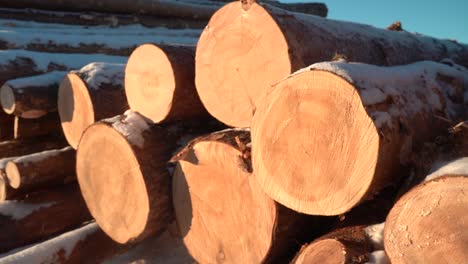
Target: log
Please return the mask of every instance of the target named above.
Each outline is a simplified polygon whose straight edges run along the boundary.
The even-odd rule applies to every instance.
[[[250,132],[244,130],[226,130],[193,140],[182,152],[176,166],[173,178],[173,201],[177,223],[185,244],[190,254],[199,263],[287,263],[295,254],[303,242],[312,239],[325,230],[326,226],[321,219],[296,213],[276,203],[265,194],[261,190],[252,174],[249,153]]]
[[[39,263],[82,264],[88,264],[101,263],[124,250],[126,247],[118,244],[110,239],[99,227],[96,223],[90,223],[79,228],[60,235],[51,239],[29,247],[18,252],[7,255],[0,259],[0,264],[15,263]]]
[[[55,53],[37,52],[31,51],[7,49],[9,50],[0,50],[0,85],[3,85],[6,81],[18,78],[36,75],[51,71],[63,71],[67,70],[78,69],[92,62],[97,61],[113,63],[125,63],[128,58],[117,56],[113,56],[98,54],[77,54]]]
[[[195,77],[194,68],[195,67],[194,56],[195,50],[189,47],[165,46],[159,46],[151,44],[144,44],[136,49],[130,57],[125,70],[125,90],[130,108],[156,123],[160,123],[197,118],[205,118],[209,116],[202,104],[197,94],[194,82]]]
[[[44,192],[32,194],[23,200],[19,201],[5,201],[0,203],[0,252],[4,252],[49,238],[55,235],[79,226],[84,222],[92,219],[82,199],[78,186],[72,185],[49,190]]]
[[[0,142],[0,159],[10,157],[15,157],[34,153],[46,150],[54,149],[58,148],[62,148],[66,146],[66,141],[62,138],[53,137],[49,136],[43,136],[41,137],[31,138],[19,140],[12,140],[8,141]]]
[[[62,80],[65,76],[67,72],[55,71],[53,72],[47,73],[30,77],[20,78],[8,81],[1,86],[0,95],[0,101],[4,111],[9,114],[12,114],[22,118],[38,118],[43,116],[50,112],[57,112],[57,97],[59,85]]]
[[[64,11],[94,11],[111,13],[144,14],[155,16],[172,17],[186,18],[202,20],[208,20],[216,10],[220,8],[225,3],[216,3],[220,1],[200,0],[164,1],[143,1],[133,2],[126,0],[121,0],[117,1],[113,0],[95,1],[96,0],[68,1],[65,3],[59,0],[50,0],[46,1],[32,0],[20,0],[13,2],[6,0],[0,0],[1,7],[20,8],[33,8]],[[307,12],[319,15],[324,15],[324,4],[315,4],[307,3],[298,8],[296,3],[292,8],[298,11]],[[275,3],[277,1],[265,1],[269,3],[274,3],[286,8],[291,5]]]
[[[15,116],[14,123],[14,139],[20,139],[31,138],[41,136],[49,136],[53,135],[62,136],[62,131],[60,118],[57,112],[53,112],[42,117],[34,119],[27,119]]]
[[[170,179],[166,165],[175,146],[175,140],[166,130],[158,126],[151,126],[137,113],[129,111],[123,115],[100,121],[88,128],[83,135],[77,151],[77,159],[76,172],[83,196],[91,213],[105,233],[117,242],[124,244],[140,241],[148,237],[162,232],[173,218],[170,196]]]
[[[253,165],[256,176],[262,189],[275,200],[290,208],[303,213],[318,215],[337,215],[345,213],[363,201],[371,198],[386,186],[397,184],[401,176],[407,174],[404,167],[411,164],[411,155],[419,150],[425,142],[433,140],[449,128],[449,124],[444,120],[460,121],[464,118],[463,93],[463,84],[468,82],[468,74],[447,65],[426,61],[403,66],[383,67],[357,63],[335,62],[318,63],[294,74],[277,85],[266,95],[257,108],[252,124]]]
[[[124,64],[98,63],[91,63],[84,67],[79,71],[75,71],[68,74],[60,85],[58,96],[58,110],[62,126],[63,132],[70,146],[76,149],[80,139],[85,129],[90,125],[99,120],[115,116],[124,112],[129,108],[125,95],[124,86]]]
[[[43,187],[62,184],[76,180],[75,171],[75,166],[76,162],[74,149],[70,147],[66,147],[64,148],[44,151],[16,158],[7,162],[5,169],[6,175],[9,181],[10,186],[16,189],[20,189],[24,192],[34,190],[38,190]]]
[[[7,200],[11,200],[23,196],[18,191],[14,189],[10,186],[7,178],[6,178],[4,170],[4,165],[0,165],[1,166],[3,166],[3,168],[0,168],[0,203]],[[4,163],[3,162],[4,159],[0,159],[0,163]]]
[[[370,254],[375,251],[383,249],[383,241],[384,223],[372,226],[352,226],[336,230],[322,237],[307,245],[303,246],[294,259],[290,264],[322,263],[325,259],[327,263],[345,264],[360,263],[368,263],[370,260]]]
[[[241,3],[253,1],[236,1],[225,6],[216,12],[203,32],[197,45],[196,58],[196,86],[201,99],[209,113],[222,122],[232,127],[249,127],[260,98],[269,88],[290,74],[313,63],[332,60],[335,55],[340,54],[346,56],[349,60],[379,65],[401,65],[423,60],[439,60],[449,58],[462,65],[468,66],[468,46],[447,40],[440,40],[415,34],[378,29],[370,26],[326,19],[315,16],[289,12],[269,6],[255,3],[243,7]]]
[[[0,112],[0,142],[13,139],[14,137],[14,116],[6,114],[5,112],[1,111]]]
[[[468,158],[465,157],[451,162],[427,176],[426,181],[412,189],[398,200],[387,217],[385,229],[384,244],[391,263],[397,264],[402,263],[464,263],[468,258],[468,217],[466,213],[468,209],[468,198],[466,194],[468,190]]]
[[[78,53],[82,54],[95,53],[124,56],[129,56],[132,51],[139,45],[143,43],[169,43],[181,45],[195,45],[201,33],[201,29],[187,29],[147,28],[137,24],[128,25],[102,26],[65,25],[44,23],[36,23],[28,21],[5,20],[0,22],[0,26],[3,23],[5,30],[0,37],[0,49],[21,49],[45,52],[64,53]]]

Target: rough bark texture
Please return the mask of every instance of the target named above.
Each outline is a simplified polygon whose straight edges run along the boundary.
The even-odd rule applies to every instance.
[[[5,7],[22,8],[35,8],[52,10],[73,11],[89,11],[108,12],[123,13],[144,14],[156,16],[160,16],[186,18],[202,20],[206,20],[210,18],[215,11],[221,7],[224,3],[216,3],[220,1],[200,0],[166,1],[143,1],[133,2],[126,0],[121,0],[117,1],[107,0],[98,2],[94,0],[76,1],[69,1],[65,3],[59,0],[50,0],[46,1],[32,0],[21,0],[13,2],[6,0],[1,0],[0,4]],[[278,3],[275,1],[266,1],[266,2],[296,11],[326,16],[327,10],[325,4],[304,4],[300,5],[296,4],[291,5]]]
[[[249,127],[259,100],[265,91],[282,79],[294,72],[313,63],[332,60],[337,54],[347,57],[349,61],[356,61],[379,65],[400,65],[423,60],[439,60],[449,58],[462,65],[468,66],[468,49],[466,45],[447,40],[440,40],[415,34],[379,29],[370,26],[326,19],[315,16],[289,12],[266,5],[252,4],[243,7],[240,1],[225,6],[214,14],[201,36],[197,46],[196,61],[196,84],[201,100],[210,113],[225,124],[236,127]]]
[[[138,112],[156,123],[163,123],[196,118],[205,118],[209,116],[199,98],[194,84],[195,76],[195,64],[194,57],[195,49],[190,47],[168,46],[145,44],[136,49],[130,57],[125,70],[125,89],[128,101],[131,109]]]
[[[457,160],[443,164],[433,164],[439,168],[427,176],[426,181],[412,189],[400,198],[387,216],[385,228],[384,245],[391,262],[396,264],[405,263],[464,263],[468,257],[468,218],[466,212],[468,208],[468,199],[466,195],[468,188],[468,158],[464,157]]]
[[[151,126],[139,115],[133,112],[129,112],[124,115],[101,121],[89,127],[84,134],[77,151],[77,177],[85,200],[92,214],[101,228],[112,238],[119,243],[125,243],[137,241],[162,232],[173,218],[172,207],[170,197],[170,179],[166,164],[170,158],[171,152],[176,147],[175,138],[168,134],[167,130],[157,126]]]
[[[372,197],[386,186],[397,184],[402,176],[409,175],[405,167],[411,164],[412,153],[418,153],[425,142],[431,141],[449,128],[448,120],[455,123],[464,118],[463,98],[464,86],[468,81],[468,75],[464,70],[433,62],[420,62],[404,66],[386,67],[338,62],[315,64],[295,74],[276,85],[265,97],[258,108],[252,124],[253,164],[255,175],[265,192],[277,201],[295,210],[309,214],[334,215],[345,213],[364,200]]]
[[[52,112],[42,117],[34,119],[27,119],[15,116],[14,125],[14,138],[19,139],[34,138],[40,136],[52,136],[54,135],[59,136],[63,136],[61,125],[60,118],[57,112]]]
[[[3,110],[0,113],[0,141],[4,141],[9,140],[14,138],[14,116],[6,114]]]
[[[70,147],[64,147],[66,148],[44,151],[16,158],[8,162],[5,168],[5,171],[8,179],[11,186],[24,192],[40,189],[47,186],[58,185],[76,180],[75,171],[76,160],[75,157],[75,150]]]
[[[65,140],[63,138],[46,136],[47,137],[41,137],[31,138],[20,140],[15,140],[0,142],[0,159],[8,157],[15,157],[34,153],[46,150],[61,148],[65,147],[67,145]]]
[[[177,222],[185,243],[191,255],[200,263],[280,263],[290,260],[304,239],[310,239],[326,229],[323,219],[302,215],[292,211],[274,202],[262,192],[251,174],[250,155],[250,134],[248,130],[226,130],[197,138],[190,142],[173,160],[178,160],[173,179],[173,202],[175,209]],[[304,228],[306,225],[314,228]]]
[[[76,149],[82,134],[87,127],[96,121],[121,114],[129,108],[125,95],[124,84],[124,64],[93,63],[83,67],[80,71],[70,72],[62,82],[59,89],[58,100],[58,110],[62,124],[62,128],[66,138],[70,145]]]
[[[16,253],[0,258],[0,264],[15,263],[39,263],[82,264],[88,264],[101,263],[128,248],[118,244],[108,237],[99,227],[96,223],[91,223],[84,226],[38,244],[32,246]]]
[[[0,100],[4,111],[22,118],[38,118],[43,116],[50,112],[55,112],[57,109],[57,97],[59,85],[62,80],[65,76],[67,72],[53,72],[31,77],[26,77],[8,81],[1,87],[0,94]]]
[[[84,222],[90,220],[91,217],[81,196],[79,189],[77,185],[56,188],[39,193],[32,194],[23,200],[19,201],[5,201],[0,204],[0,228],[2,229],[0,233],[0,251],[3,252],[49,238],[55,235],[79,226]]]

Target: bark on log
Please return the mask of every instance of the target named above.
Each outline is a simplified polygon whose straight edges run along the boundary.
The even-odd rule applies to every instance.
[[[164,129],[158,126],[150,126],[141,116],[128,110],[125,115],[103,120],[89,127],[84,133],[77,151],[77,176],[83,196],[91,213],[101,228],[114,240],[122,244],[141,240],[150,236],[161,232],[173,218],[170,196],[170,179],[166,165],[175,146],[175,139]]]
[[[4,111],[0,111],[0,142],[13,139],[14,137],[14,116],[6,114]]]
[[[373,226],[352,226],[336,230],[320,238],[308,245],[302,247],[302,248],[291,263],[292,264],[303,264],[323,263],[325,259],[327,263],[345,264],[368,263],[370,259],[370,253],[379,250],[383,249],[383,241],[384,223]]]
[[[13,114],[22,118],[38,118],[43,116],[50,112],[57,112],[57,97],[59,85],[62,80],[65,76],[66,72],[55,71],[53,72],[47,73],[30,77],[20,78],[8,81],[1,87],[0,94],[0,101],[4,111],[9,114]]]
[[[1,0],[0,5],[4,7],[21,8],[35,8],[51,10],[72,11],[91,11],[134,14],[144,14],[156,16],[185,18],[203,20],[207,20],[225,3],[216,3],[220,1],[200,0],[163,1],[153,1],[149,0],[134,2],[127,0],[121,0],[117,1],[113,0],[95,1],[97,0],[68,1],[65,3],[59,0],[50,0],[46,1],[34,0],[20,0],[13,2],[6,0]],[[285,4],[275,3],[275,1],[266,1],[266,2],[278,5],[283,8],[291,8],[301,12],[305,12],[317,15],[324,15],[324,4],[314,4],[308,3],[301,6]]]
[[[76,180],[75,171],[76,160],[75,157],[75,150],[69,146],[62,149],[49,150],[24,156],[13,159],[6,164],[5,171],[11,187],[16,189],[20,189],[24,192],[33,190],[37,190],[46,186],[58,185],[70,182]]]
[[[44,192],[32,194],[25,199],[20,201],[5,201],[0,204],[0,252],[5,252],[9,250],[23,246],[49,238],[52,236],[74,228],[91,219],[91,217],[81,196],[79,189],[77,185],[72,185],[56,189],[48,190]]]
[[[44,23],[56,23],[70,25],[97,26],[109,26],[113,27],[125,25],[132,25],[139,24],[148,27],[154,28],[161,27],[171,29],[185,29],[189,28],[196,29],[203,29],[206,25],[208,21],[170,17],[157,17],[149,15],[138,15],[116,14],[89,12],[69,12],[45,10],[26,8],[16,9],[10,8],[0,8],[0,19],[5,19],[25,21],[32,21]]]
[[[59,115],[55,112],[46,115],[42,117],[34,119],[27,119],[15,116],[14,125],[14,139],[21,139],[32,138],[40,136],[51,136],[53,135],[62,136],[62,129]]]
[[[384,241],[385,249],[392,263],[396,264],[405,263],[464,263],[468,258],[468,217],[466,213],[468,206],[468,161],[466,157],[447,164],[428,176],[426,181],[411,190],[399,199],[390,212],[386,221]]]
[[[176,219],[185,244],[193,258],[200,263],[285,263],[290,260],[303,242],[308,241],[325,229],[325,224],[321,225],[321,219],[296,213],[276,203],[262,192],[251,172],[249,143],[251,134],[245,130],[226,130],[195,139],[182,151],[174,173],[173,182],[173,202],[175,209]]]
[[[67,75],[60,85],[58,97],[58,110],[62,125],[63,132],[67,140],[72,147],[76,149],[80,139],[85,129],[90,125],[99,120],[115,116],[124,113],[129,107],[125,96],[124,83],[124,64],[92,63],[82,68],[80,71],[71,72]]]
[[[196,86],[201,99],[209,113],[227,125],[238,127],[249,127],[260,97],[273,85],[290,74],[313,63],[332,60],[335,54],[345,55],[350,61],[356,61],[379,65],[400,65],[423,60],[441,60],[448,57],[460,64],[468,66],[468,46],[447,40],[439,40],[406,32],[396,32],[353,23],[330,20],[314,16],[288,12],[265,5],[254,4],[243,7],[240,0],[226,5],[214,14],[201,36],[197,46],[196,57]]]
[[[65,140],[62,138],[46,136],[42,137],[31,138],[19,140],[15,140],[0,142],[0,159],[10,157],[15,157],[34,153],[47,150],[61,148],[65,147],[67,145]]]
[[[411,154],[420,150],[424,142],[430,141],[448,129],[449,124],[441,119],[456,121],[464,117],[463,97],[464,87],[468,82],[468,74],[446,65],[425,61],[404,66],[386,67],[340,62],[328,62],[315,64],[295,74],[276,85],[259,105],[252,123],[253,165],[256,177],[265,192],[278,202],[297,211],[317,215],[338,215],[346,212],[364,200],[372,197],[384,187],[397,183],[400,176],[404,174],[404,166],[409,164]]]
[[[63,71],[67,70],[78,69],[92,62],[97,61],[112,63],[125,63],[128,59],[125,57],[113,56],[98,54],[76,54],[54,53],[37,52],[31,51],[8,49],[10,50],[0,50],[0,85],[9,80],[36,75],[51,71]]]
[[[44,263],[77,264],[91,264],[100,263],[123,251],[126,247],[118,244],[108,237],[99,227],[96,223],[91,223],[84,226],[51,239],[35,245],[13,254],[0,258],[0,264],[17,263]]]
[[[188,47],[166,46],[158,46],[150,44],[146,44],[137,48],[130,57],[125,70],[125,90],[130,108],[157,123],[167,122],[197,118],[205,118],[209,116],[198,96],[194,83],[195,75],[194,69],[195,65],[194,58],[195,49]]]

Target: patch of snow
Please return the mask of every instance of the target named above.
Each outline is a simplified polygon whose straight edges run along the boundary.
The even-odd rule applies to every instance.
[[[439,177],[447,175],[468,175],[468,157],[462,157],[464,158],[457,159],[453,161],[445,162],[438,162],[432,167],[431,172],[426,178],[426,181],[438,178]]]
[[[389,96],[390,95],[386,94],[379,89],[373,89],[367,90],[369,89],[362,89],[360,94],[364,105],[374,105],[376,104],[385,102],[385,101]]]
[[[375,249],[383,249],[384,231],[385,223],[382,223],[378,224],[369,226],[364,229],[365,232],[369,238],[372,244]]]
[[[28,59],[32,60],[35,65],[35,70],[43,72],[47,72],[52,65],[59,65],[69,69],[78,69],[92,62],[100,61],[98,62],[119,63],[126,63],[128,59],[127,57],[98,54],[81,54],[59,53],[54,53],[38,52],[22,50],[10,50],[0,50],[0,70],[4,64],[5,65],[11,63],[19,58]]]
[[[0,19],[0,40],[6,42],[9,48],[14,49],[23,49],[31,45],[64,45],[77,48],[83,45],[96,45],[109,48],[118,49],[124,49],[133,48],[138,45],[146,43],[188,45],[195,45],[201,33],[201,29],[170,29],[162,27],[148,28],[138,24],[130,25],[124,25],[116,27],[102,26],[90,26],[68,25],[4,19]]]
[[[110,63],[95,62],[87,65],[80,69],[79,72],[80,76],[84,76],[84,80],[87,84],[89,89],[98,89],[103,84],[107,84],[124,85],[125,64]]]
[[[84,239],[89,235],[99,230],[99,226],[94,222],[83,227],[63,234],[59,236],[41,243],[36,244],[21,251],[6,256],[0,259],[0,264],[15,263],[59,263],[59,255],[64,251],[63,257],[67,259],[78,242]]]
[[[55,71],[39,75],[21,78],[11,80],[7,82],[10,87],[21,93],[22,89],[25,87],[35,86],[36,87],[44,87],[49,86],[60,83],[62,79],[66,76],[67,72],[61,71]]]
[[[390,264],[390,261],[384,250],[378,250],[380,251],[375,251],[370,254],[369,257],[369,261],[364,264]]]
[[[30,204],[20,201],[2,201],[4,202],[0,202],[0,214],[8,216],[15,220],[20,220],[38,210],[42,208],[47,208],[52,206],[56,203],[54,202],[45,203],[39,204]]]
[[[143,131],[150,129],[150,124],[146,120],[146,119],[136,112],[131,110],[127,110],[123,116],[119,116],[109,119],[105,119],[111,121],[113,128],[123,135],[133,144],[141,148],[145,147],[144,146],[144,142]]]
[[[392,125],[392,119],[389,113],[385,112],[377,111],[371,113],[371,117],[372,117],[377,127],[381,127],[384,125],[391,127]]]
[[[48,158],[51,157],[59,155],[64,152],[68,151],[72,149],[73,148],[69,146],[61,149],[58,149],[48,150],[40,152],[22,156],[14,159],[12,161],[16,163],[23,163],[25,166],[29,163],[36,163]]]

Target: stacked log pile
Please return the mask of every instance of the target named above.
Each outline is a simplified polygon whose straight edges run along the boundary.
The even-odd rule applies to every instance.
[[[468,158],[466,133],[468,109],[468,45],[410,33],[327,19],[325,4],[286,4],[271,0],[260,1],[189,0],[177,1],[73,1],[0,0],[0,32],[0,196],[0,263],[113,263],[113,258],[158,237],[184,244],[169,255],[185,256],[183,262],[218,263],[462,263],[468,259],[468,221],[464,212],[468,209]],[[163,263],[177,263],[177,259],[165,258]]]

